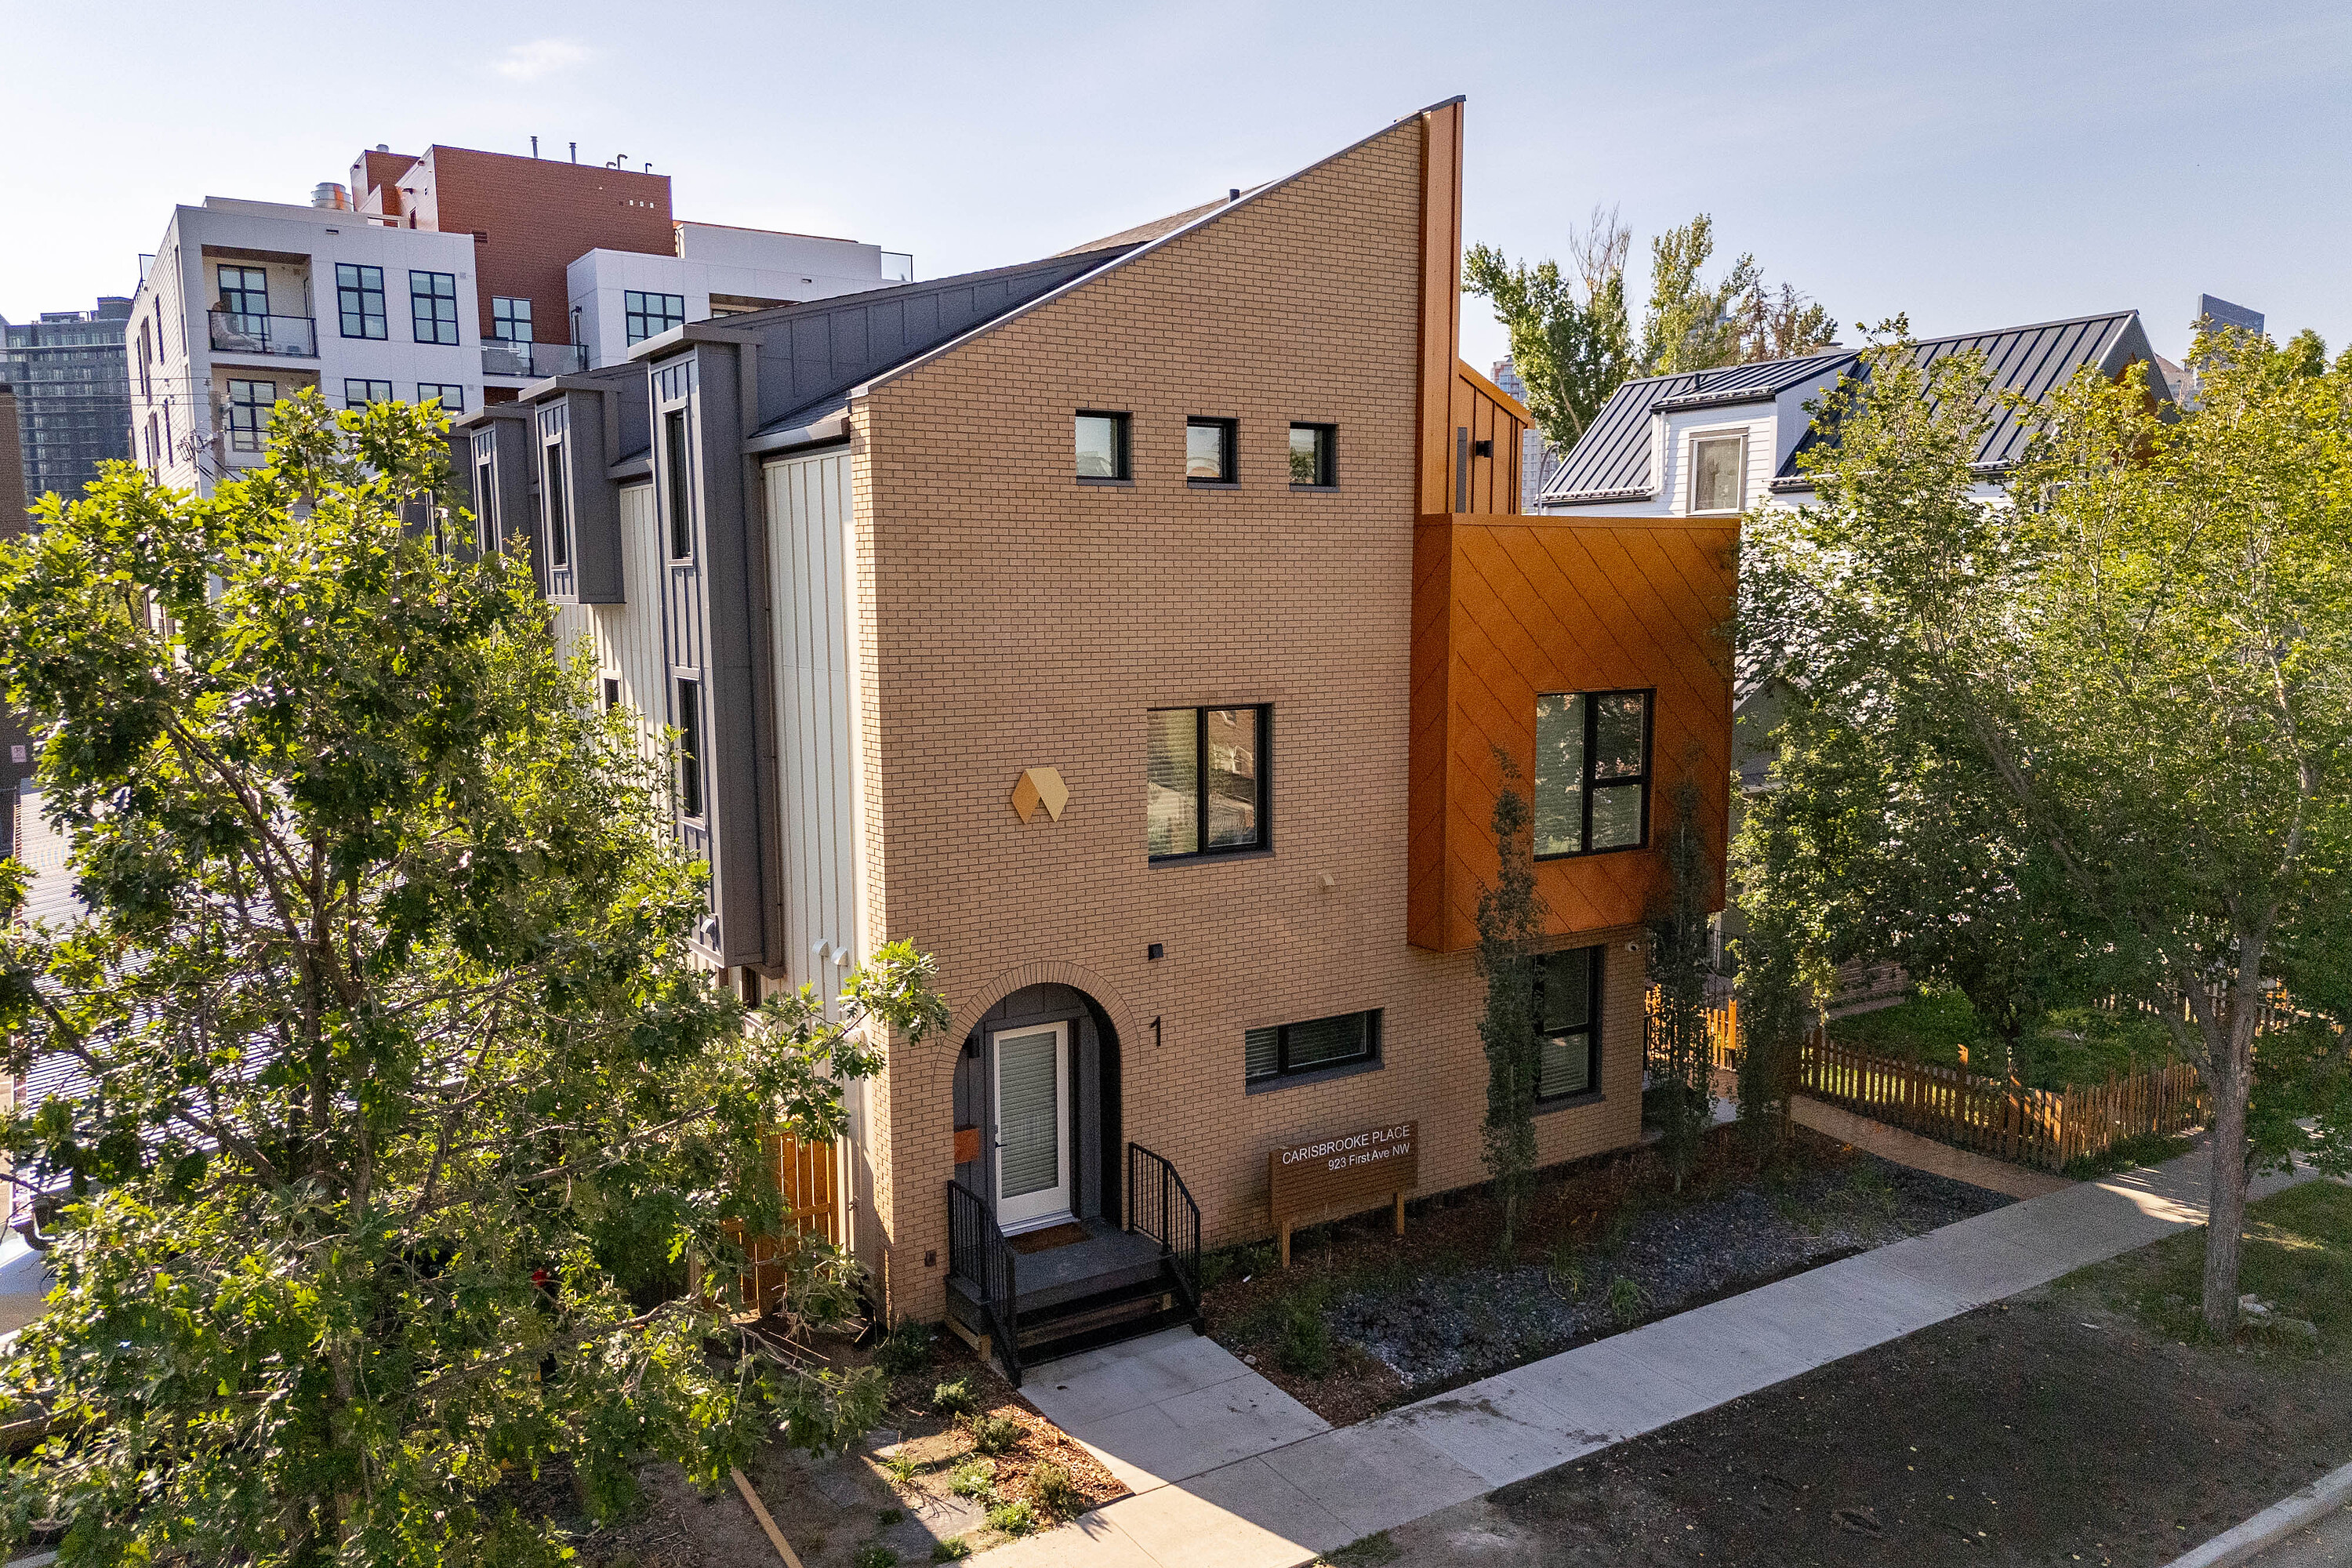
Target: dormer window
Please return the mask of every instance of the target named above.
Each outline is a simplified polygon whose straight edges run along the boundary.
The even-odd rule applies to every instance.
[[[1698,438],[1692,442],[1691,512],[1730,512],[1741,510],[1743,500],[1746,438],[1744,435]]]

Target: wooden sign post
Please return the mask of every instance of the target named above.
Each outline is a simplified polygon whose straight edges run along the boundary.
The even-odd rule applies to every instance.
[[[1419,1185],[1417,1121],[1408,1121],[1369,1128],[1345,1135],[1269,1152],[1270,1209],[1278,1232],[1281,1266],[1289,1267],[1292,1226],[1298,1217],[1329,1212],[1355,1212],[1385,1196],[1393,1202],[1395,1234],[1403,1235],[1405,1194]]]

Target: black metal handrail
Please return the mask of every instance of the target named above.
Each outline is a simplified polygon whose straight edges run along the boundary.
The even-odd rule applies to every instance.
[[[1201,1222],[1199,1206],[1171,1163],[1132,1141],[1129,1145],[1127,1195],[1127,1230],[1157,1239],[1189,1309],[1198,1314],[1202,1302],[1200,1247]]]
[[[961,1277],[977,1288],[1004,1372],[1014,1387],[1020,1386],[1022,1373],[1019,1361],[1016,1258],[983,1200],[970,1189],[951,1179],[948,1184],[950,1278]]]

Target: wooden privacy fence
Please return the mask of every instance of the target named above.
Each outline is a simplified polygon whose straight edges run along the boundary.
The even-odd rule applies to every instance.
[[[1711,989],[1705,1013],[1708,1037],[1708,1063],[1713,1069],[1737,1070],[1738,1052],[1738,1004],[1736,996]],[[1654,1063],[1658,1054],[1655,1027],[1660,993],[1654,986],[1645,995],[1645,1057]]]
[[[1818,1030],[1801,1051],[1799,1089],[1803,1092],[1943,1142],[2057,1172],[2077,1158],[2103,1153],[2123,1140],[2148,1134],[2176,1135],[2203,1122],[2207,1109],[2204,1087],[2193,1064],[2177,1063],[2093,1085],[2071,1085],[2062,1091],[2044,1091],[1982,1077],[1954,1068],[1913,1062],[1834,1044]]]
[[[786,1284],[788,1249],[805,1237],[840,1244],[839,1153],[835,1143],[805,1142],[781,1132],[771,1137],[767,1145],[770,1166],[781,1194],[783,1210],[782,1234],[753,1237],[747,1247],[752,1267],[739,1280],[746,1307],[763,1308],[771,1293]]]

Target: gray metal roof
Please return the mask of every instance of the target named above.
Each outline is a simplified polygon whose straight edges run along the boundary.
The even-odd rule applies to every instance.
[[[849,389],[930,351],[1125,254],[1129,247],[1051,258],[1015,266],[866,291],[726,318],[721,325],[757,341],[761,408],[783,411],[762,421],[753,438],[796,429],[845,406]]]
[[[1651,416],[1673,410],[1763,400],[1828,371],[1867,377],[1858,353],[1839,352],[1626,383],[1613,394],[1544,491],[1542,501],[1587,503],[1654,495],[1656,478],[1651,472]],[[1914,351],[1924,363],[1971,350],[1984,354],[1993,392],[2015,392],[2037,402],[2087,363],[2116,375],[2135,360],[2155,360],[2137,311],[2127,310],[1920,341]],[[1998,408],[1974,463],[1988,472],[2005,468],[2021,458],[2028,436],[2012,411]],[[1814,426],[1808,428],[1770,485],[1776,492],[1810,489],[1811,480],[1797,469],[1797,455],[1834,440],[1834,434]]]

